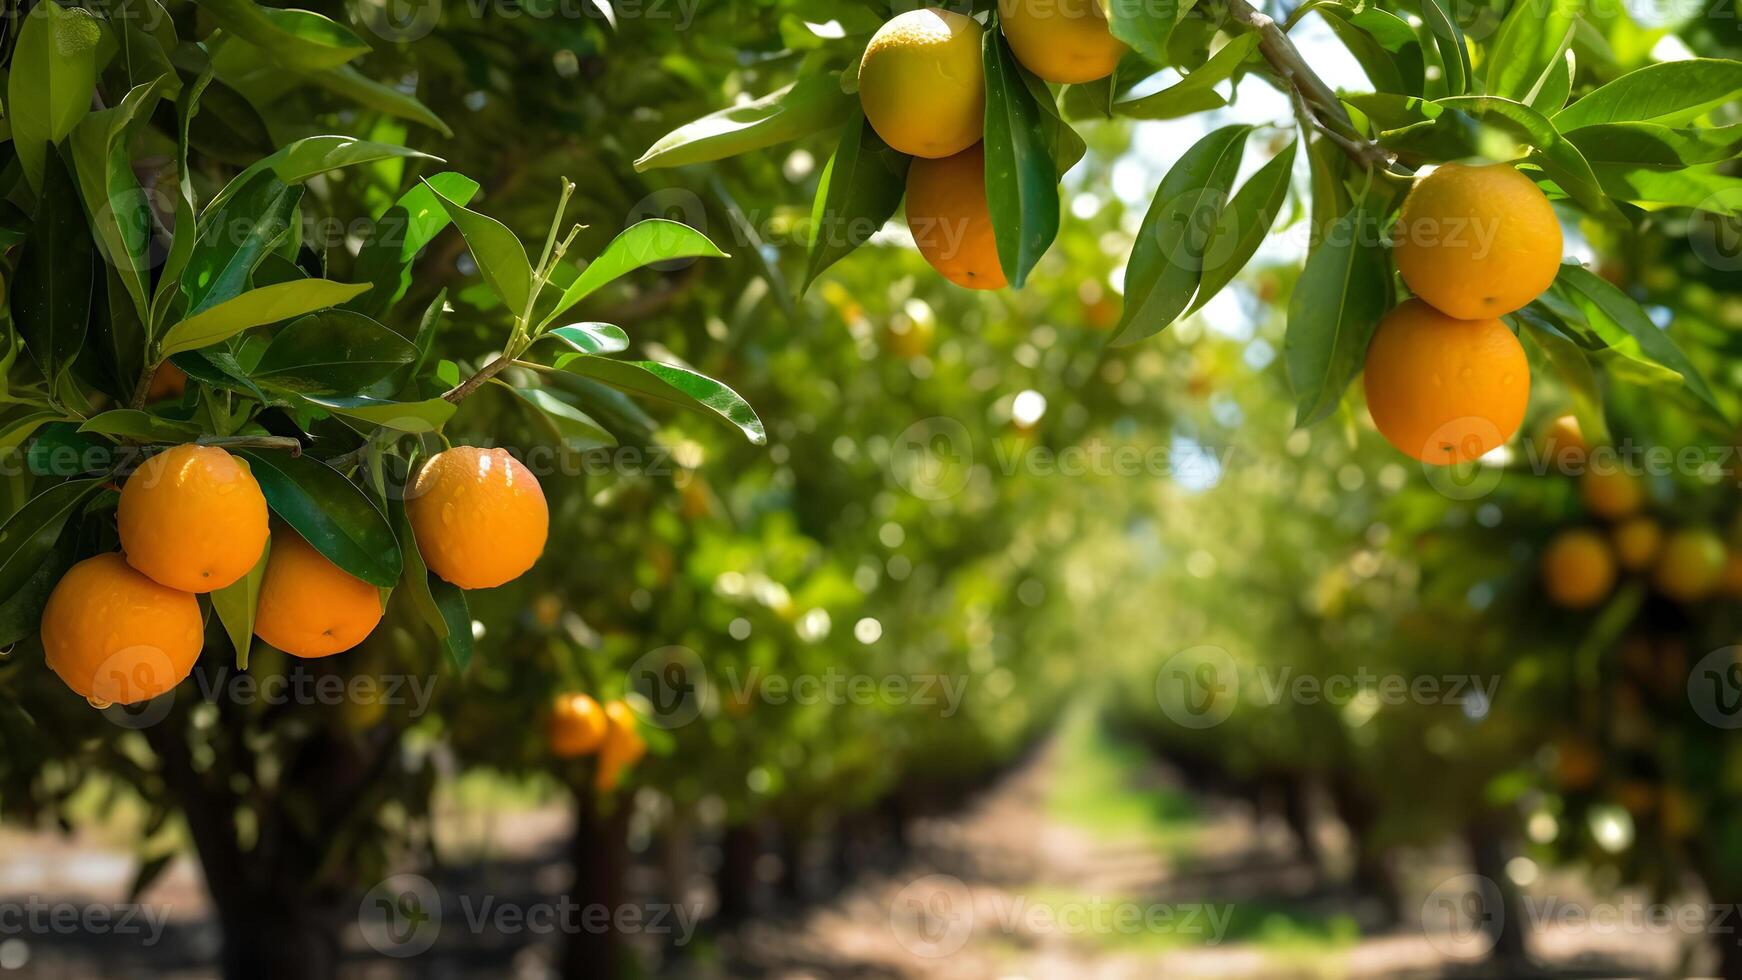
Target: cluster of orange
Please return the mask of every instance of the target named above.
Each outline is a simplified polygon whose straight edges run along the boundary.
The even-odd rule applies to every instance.
[[[1578,490],[1586,511],[1608,524],[1608,528],[1572,528],[1556,534],[1541,556],[1541,574],[1545,590],[1555,603],[1574,610],[1595,607],[1611,594],[1621,573],[1646,575],[1659,594],[1682,604],[1696,603],[1720,594],[1742,599],[1742,552],[1728,548],[1720,535],[1705,526],[1685,526],[1667,533],[1659,522],[1645,511],[1648,493],[1640,478],[1619,467],[1585,467]],[[1554,420],[1542,441],[1551,459],[1564,466],[1584,466],[1590,451],[1573,417],[1567,416]]]
[[[54,588],[43,612],[41,632],[47,663],[71,689],[97,705],[138,703],[170,690],[188,675],[204,644],[204,622],[196,595],[230,587],[247,576],[267,553],[254,620],[254,635],[288,654],[307,658],[328,656],[354,647],[374,629],[384,613],[380,589],[344,571],[288,527],[270,528],[267,502],[246,461],[218,447],[189,444],[173,447],[146,460],[123,484],[116,515],[121,552],[98,555],[74,565]],[[504,450],[456,447],[428,459],[409,488],[405,507],[427,567],[445,580],[464,589],[490,588],[513,580],[532,566],[543,550],[548,527],[548,509],[535,476]]]
[[[1441,465],[1468,462],[1509,441],[1524,420],[1531,378],[1523,345],[1498,318],[1526,306],[1554,282],[1562,258],[1562,233],[1551,204],[1532,181],[1507,164],[1476,166],[1446,164],[1416,182],[1406,198],[1391,237],[1398,271],[1413,295],[1382,318],[1365,357],[1364,385],[1369,412],[1380,433],[1399,451],[1424,462]]]
[[[998,289],[1008,285],[998,257],[987,200],[982,139],[986,94],[980,25],[970,17],[940,9],[919,9],[900,14],[883,25],[869,42],[859,68],[858,87],[865,116],[885,144],[914,158],[906,182],[906,218],[920,252],[947,280],[972,289]],[[1104,77],[1114,70],[1127,47],[1111,35],[1104,11],[1096,0],[999,0],[1000,27],[1013,53],[1026,70],[1051,83],[1081,83]]]
[[[547,742],[553,754],[559,758],[574,759],[598,753],[598,763],[595,773],[595,785],[601,792],[614,789],[625,771],[641,759],[646,750],[646,744],[639,732],[636,714],[625,701],[614,700],[601,707],[595,699],[584,693],[564,693],[554,700],[547,723]]]

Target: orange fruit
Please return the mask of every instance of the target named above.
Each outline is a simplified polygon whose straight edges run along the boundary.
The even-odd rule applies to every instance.
[[[156,370],[148,387],[147,402],[155,402],[168,399],[180,398],[185,392],[187,377],[182,370],[169,361],[163,361]]]
[[[1537,442],[1544,462],[1554,471],[1567,472],[1579,469],[1584,465],[1590,448],[1584,437],[1577,417],[1568,413],[1549,419],[1538,434]]]
[[[1613,532],[1613,543],[1621,567],[1629,571],[1638,572],[1650,566],[1656,558],[1662,545],[1662,529],[1655,520],[1649,517],[1642,516],[1627,520],[1616,527]]]
[[[1565,789],[1574,791],[1586,789],[1596,784],[1602,772],[1603,757],[1597,747],[1586,741],[1569,739],[1557,744],[1555,754],[1555,769],[1557,782]]]
[[[610,722],[605,712],[595,699],[583,693],[567,693],[558,695],[553,703],[547,725],[547,740],[553,754],[561,758],[572,758],[588,755],[598,750],[605,742]]]
[[[151,457],[129,476],[121,491],[117,513],[120,542],[128,563],[160,584],[187,592],[203,593],[229,586],[252,570],[263,552],[269,533],[267,503],[246,462],[217,447],[183,444]]]
[[[999,289],[1008,285],[998,255],[986,194],[983,149],[977,144],[960,153],[940,160],[915,159],[909,170],[906,188],[906,219],[919,251],[938,272],[957,285],[977,289]]]
[[[1545,588],[1554,603],[1568,608],[1583,609],[1596,605],[1610,593],[1616,581],[1616,566],[1613,554],[1603,536],[1586,529],[1563,531],[1551,541],[1542,558],[1541,572]]]
[[[1398,450],[1423,462],[1444,465],[1472,460],[1507,442],[1522,423],[1529,394],[1530,376],[1525,354],[1517,338],[1497,319],[1457,320],[1414,298],[1395,307],[1379,324],[1366,355],[1364,384],[1369,412],[1381,434]]]
[[[1665,543],[1654,571],[1653,580],[1659,592],[1679,602],[1696,602],[1712,596],[1723,583],[1728,556],[1725,546],[1716,534],[1706,528],[1684,528],[1671,534]]]
[[[532,567],[542,553],[548,533],[548,509],[539,483],[528,468],[502,448],[455,447],[432,456],[421,468],[407,494],[406,509],[422,555],[428,567],[445,580],[463,589],[493,588],[514,579]]]
[[[1032,73],[1049,82],[1064,84],[1084,83],[1105,77],[1113,71],[1127,50],[1126,45],[1112,36],[1101,0],[999,0],[1000,26],[1017,60]]]
[[[1620,520],[1637,512],[1645,503],[1645,487],[1633,474],[1617,465],[1591,468],[1581,477],[1579,489],[1581,499],[1591,513],[1609,520]]]
[[[198,602],[191,593],[166,587],[133,569],[118,553],[107,553],[81,561],[68,570],[52,591],[42,614],[41,637],[48,666],[74,691],[95,703],[130,704],[150,700],[172,689],[189,674],[203,646],[203,622]]]
[[[350,649],[367,637],[382,617],[383,609],[378,588],[345,572],[293,531],[283,529],[273,536],[273,544],[261,585],[254,629],[255,635],[287,654],[304,658],[323,657]]]
[[[1399,273],[1412,292],[1447,315],[1464,319],[1494,318],[1519,309],[1540,295],[1554,280],[1562,260],[1562,232],[1557,218],[1543,191],[1509,164],[1478,166],[1446,164],[1416,182],[1406,198],[1393,233],[1394,253]]]
[[[900,14],[884,24],[868,42],[859,67],[858,84],[863,113],[884,142],[899,152],[922,158],[941,158],[955,155],[981,139],[986,95],[982,59],[982,28],[970,17],[939,9],[919,9]]]
[[[634,712],[625,701],[618,700],[605,704],[604,711],[609,723],[604,739],[599,748],[598,769],[596,773],[596,786],[601,791],[608,791],[616,787],[625,771],[641,759],[646,752],[646,744],[639,732],[639,723]]]

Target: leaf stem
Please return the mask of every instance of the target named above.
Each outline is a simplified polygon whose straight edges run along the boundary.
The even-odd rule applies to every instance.
[[[227,448],[253,448],[287,450],[294,456],[301,456],[303,449],[302,444],[296,438],[280,436],[202,436],[195,440],[197,445]]]

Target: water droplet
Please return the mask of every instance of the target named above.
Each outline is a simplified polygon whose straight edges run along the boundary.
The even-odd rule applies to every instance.
[[[455,507],[450,501],[443,504],[441,512],[441,520],[444,525],[450,526],[454,524],[456,519]]]
[[[99,710],[103,710],[112,706],[112,702],[101,698],[95,695],[86,698],[88,703],[92,708]]]
[[[1516,375],[1509,372],[1504,375],[1502,379],[1504,385],[1509,386],[1515,382]]]

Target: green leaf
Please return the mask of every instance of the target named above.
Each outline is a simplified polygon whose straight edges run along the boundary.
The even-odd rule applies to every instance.
[[[226,184],[207,207],[208,213],[222,207],[231,197],[261,174],[269,172],[286,185],[296,186],[318,176],[349,167],[364,165],[390,159],[440,159],[425,153],[397,144],[373,142],[342,135],[318,135],[299,139],[254,162]]]
[[[523,402],[532,409],[534,416],[547,425],[559,441],[568,449],[578,451],[615,447],[618,443],[615,437],[588,415],[551,392],[538,388],[506,386]]]
[[[1546,4],[1523,2],[1515,3],[1503,22],[1486,60],[1485,94],[1527,103],[1548,83],[1550,74],[1557,70],[1564,71],[1564,54],[1570,47],[1575,24],[1583,10],[1584,0],[1553,0]]]
[[[1256,49],[1259,36],[1255,33],[1243,33],[1232,39],[1200,67],[1188,74],[1179,82],[1144,98],[1116,103],[1114,109],[1115,114],[1138,119],[1169,119],[1224,105],[1226,101],[1214,91],[1214,86],[1230,79],[1235,72]]]
[[[426,245],[451,222],[437,194],[462,205],[468,204],[479,189],[477,182],[458,173],[444,172],[430,177],[408,190],[374,223],[359,252],[353,275],[355,280],[372,284],[370,291],[349,303],[349,308],[378,318],[403,296],[410,282],[412,264]]]
[[[1525,100],[1536,111],[1551,116],[1564,107],[1572,89],[1576,75],[1576,57],[1574,51],[1569,48],[1558,63],[1548,68],[1535,92]]]
[[[1742,98],[1742,62],[1714,59],[1691,59],[1651,64],[1618,77],[1558,112],[1553,118],[1554,125],[1564,133],[1588,126],[1617,122],[1649,122],[1670,127],[1692,122],[1709,111]]]
[[[739,395],[726,385],[686,368],[650,361],[622,361],[581,354],[565,355],[556,362],[556,368],[596,379],[622,391],[666,402],[702,415],[720,418],[737,428],[755,445],[766,444],[766,433],[763,425],[750,405]]]
[[[1497,126],[1511,136],[1535,149],[1532,159],[1564,191],[1594,216],[1611,220],[1619,217],[1612,203],[1604,194],[1590,165],[1576,145],[1563,138],[1551,121],[1523,103],[1489,96],[1464,96],[1438,100],[1437,105],[1467,113]]]
[[[0,646],[9,646],[39,631],[41,614],[54,587],[77,558],[80,535],[77,523],[64,521],[60,532],[37,567],[19,587],[0,598]]]
[[[409,120],[434,129],[445,137],[453,137],[453,132],[439,116],[414,96],[368,77],[350,65],[343,65],[325,70],[307,73],[302,76],[312,83],[367,107],[391,116]]]
[[[180,293],[180,279],[197,241],[197,202],[189,163],[190,129],[203,95],[214,77],[209,60],[193,83],[183,87],[177,98],[178,134],[177,154],[178,192],[175,202],[175,228],[181,232],[174,235],[158,281],[146,332],[153,335],[168,317],[173,301]]]
[[[402,561],[401,549],[387,520],[369,496],[337,471],[309,456],[241,449],[235,453],[247,459],[271,509],[324,556],[355,577],[381,587],[391,587],[401,574]]]
[[[271,552],[271,543],[269,539],[256,564],[247,574],[230,585],[210,593],[211,603],[232,642],[235,653],[237,670],[248,669],[260,589]]]
[[[134,173],[125,138],[137,119],[148,118],[159,94],[161,79],[134,87],[116,108],[91,113],[76,127],[70,141],[81,193],[98,243],[132,301],[140,323],[149,322],[149,307],[151,214],[145,194]]]
[[[1066,121],[1059,111],[1057,99],[1046,82],[1025,70],[1020,76],[1041,113],[1041,134],[1049,156],[1054,162],[1056,174],[1062,178],[1087,152],[1087,144]]]
[[[107,481],[107,477],[64,482],[51,487],[31,498],[0,527],[0,596],[10,596],[27,582],[52,551],[68,518],[102,489]]]
[[[1358,2],[1354,7],[1336,3],[1322,4],[1314,8],[1323,14],[1326,22],[1361,65],[1363,70],[1379,92],[1415,96],[1422,96],[1425,79],[1425,61],[1420,40],[1414,29],[1399,16],[1381,8]]]
[[[541,329],[601,287],[634,270],[660,262],[699,257],[728,257],[703,234],[685,224],[664,219],[649,219],[638,222],[617,235],[563,292],[554,307],[540,321]]]
[[[1191,310],[1200,309],[1237,275],[1255,253],[1276,221],[1286,200],[1297,143],[1292,142],[1263,166],[1236,193],[1230,205],[1223,210],[1204,248],[1202,279]]]
[[[469,209],[457,202],[443,196],[439,189],[435,189],[436,197],[460,231],[483,277],[511,314],[518,317],[527,311],[532,289],[533,271],[523,246],[511,230],[495,219]]]
[[[1534,341],[1555,368],[1572,399],[1574,413],[1587,440],[1593,445],[1608,444],[1610,438],[1603,410],[1603,398],[1589,359],[1577,345],[1555,330],[1531,308],[1527,307],[1512,315],[1525,328],[1519,332]]]
[[[1422,0],[1420,5],[1423,22],[1434,40],[1438,49],[1448,96],[1459,96],[1468,91],[1472,71],[1470,56],[1464,34],[1447,6],[1448,0]]]
[[[5,115],[24,174],[33,190],[43,188],[44,162],[50,147],[67,136],[90,109],[104,42],[102,22],[88,10],[64,7],[53,0],[40,0],[21,21],[8,76]],[[18,24],[16,7],[8,15],[9,23]]]
[[[187,315],[195,315],[242,294],[256,265],[291,228],[292,220],[303,192],[302,188],[289,186],[269,172],[258,173],[229,198],[208,208],[199,225],[199,236],[179,280],[187,302]]]
[[[263,7],[249,0],[199,0],[199,6],[220,26],[252,44],[273,60],[294,68],[316,70],[341,65],[369,51],[369,46],[348,28],[319,14],[305,10]]]
[[[304,395],[307,402],[331,413],[397,431],[417,434],[439,432],[457,409],[457,405],[442,398],[435,398],[412,402],[398,402],[363,396],[348,396],[344,397]]]
[[[1211,132],[1186,151],[1163,179],[1144,218],[1128,262],[1124,286],[1125,304],[1113,341],[1123,345],[1149,337],[1170,325],[1188,307],[1199,285],[1206,259],[1206,249],[1226,206],[1251,126],[1233,125]]]
[[[340,304],[368,289],[368,285],[338,283],[322,279],[308,279],[262,287],[246,292],[236,298],[181,321],[167,330],[160,343],[160,357],[209,346],[251,327],[272,323]]]
[[[619,352],[628,348],[630,342],[628,336],[621,328],[611,324],[596,322],[580,322],[550,329],[545,335],[559,340],[576,351],[587,354],[601,355]]]
[[[1730,160],[1742,153],[1742,123],[1718,128],[1673,128],[1653,123],[1627,122],[1584,127],[1566,135],[1567,140],[1578,146],[1594,167],[1601,163],[1625,164],[1634,166],[1671,169]]]
[[[330,309],[297,318],[278,331],[250,373],[259,384],[307,394],[353,395],[417,359],[417,350],[411,342],[365,315],[347,310]]]
[[[198,426],[192,423],[173,420],[138,409],[112,409],[92,417],[79,426],[78,431],[155,442],[183,442],[192,440],[201,434]]]
[[[1156,66],[1164,66],[1171,63],[1168,53],[1168,41],[1182,12],[1178,0],[1158,0],[1146,3],[1138,3],[1127,0],[1114,0],[1105,6],[1111,33]]]
[[[404,564],[400,588],[406,590],[420,616],[441,641],[458,669],[464,672],[470,661],[473,650],[471,619],[463,591],[429,572],[416,546],[404,547]],[[388,505],[393,524],[401,541],[415,542],[415,536],[401,499],[390,499]]]
[[[11,316],[32,357],[52,384],[64,373],[84,345],[90,319],[97,272],[96,248],[90,237],[76,187],[56,153],[45,160],[41,192],[33,219],[32,232],[24,245],[10,285]]]
[[[1648,210],[1670,207],[1687,207],[1727,216],[1742,214],[1742,180],[1723,172],[1732,168],[1727,164],[1706,164],[1677,169],[1667,169],[1629,164],[1596,163],[1592,165],[1602,190],[1611,197]]]
[[[1291,297],[1283,355],[1297,403],[1296,427],[1306,427],[1332,414],[1340,403],[1343,392],[1361,368],[1370,341],[1389,300],[1390,276],[1384,251],[1376,233],[1377,218],[1358,205],[1337,221],[1310,256]]]
[[[984,136],[985,186],[1001,268],[1012,285],[1021,289],[1029,273],[1055,239],[1061,220],[1056,163],[1047,145],[1043,115],[1002,33],[988,30],[983,38],[983,58],[987,93]]]
[[[714,161],[806,136],[843,122],[858,99],[842,90],[838,74],[824,72],[807,76],[775,92],[745,104],[726,108],[679,127],[656,142],[633,165],[639,171]]]
[[[859,113],[843,127],[841,139],[820,180],[812,211],[812,239],[802,295],[823,271],[859,247],[888,222],[900,206],[911,158],[890,148]]]
[[[1585,315],[1588,323],[1607,344],[1629,354],[1636,349],[1641,358],[1678,374],[1687,388],[1723,418],[1728,418],[1707,382],[1667,333],[1656,326],[1634,300],[1617,287],[1578,264],[1569,263],[1562,266],[1556,280],[1557,287],[1564,287],[1565,295],[1577,305]]]
[[[466,670],[472,658],[474,647],[472,620],[464,591],[432,573],[426,573],[427,586],[446,631],[442,637],[444,646],[457,669],[462,672]]]

